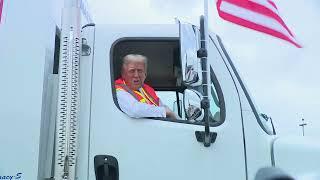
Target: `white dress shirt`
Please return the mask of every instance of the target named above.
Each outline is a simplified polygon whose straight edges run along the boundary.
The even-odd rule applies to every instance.
[[[166,114],[165,107],[163,107],[161,102],[160,101],[160,106],[156,106],[140,102],[136,99],[129,93],[123,90],[117,90],[116,93],[119,105],[121,110],[127,114],[129,116],[134,118],[151,117],[166,117]]]

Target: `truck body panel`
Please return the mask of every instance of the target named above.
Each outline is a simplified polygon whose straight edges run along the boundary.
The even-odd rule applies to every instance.
[[[51,9],[45,1],[25,1],[21,2],[15,1],[4,1],[4,15],[0,27],[0,50],[1,48],[0,63],[1,70],[0,74],[3,85],[0,91],[0,110],[1,132],[0,141],[3,146],[0,150],[0,174],[4,176],[16,175],[18,173],[23,173],[19,175],[26,179],[37,179],[38,173],[39,151],[41,122],[44,105],[43,97],[45,96],[44,91],[48,90],[46,87],[50,66],[49,62],[53,62],[55,30],[55,26],[47,12]],[[35,3],[41,7],[37,11],[33,10]]]
[[[55,59],[55,53],[59,40],[61,24],[61,14],[64,0],[47,1],[29,0],[24,2],[12,1],[3,1],[3,9],[0,27],[0,49],[1,53],[0,58],[0,66],[2,69],[0,73],[1,81],[4,85],[0,92],[0,118],[2,130],[1,129],[0,143],[4,145],[0,150],[0,175],[18,177],[17,174],[24,179],[41,179],[45,177],[51,177],[51,171],[53,150],[54,126],[55,103],[56,91],[58,79],[53,74]],[[87,20],[90,15],[82,13],[82,25],[89,23]],[[84,10],[86,2],[81,1],[83,8]]]

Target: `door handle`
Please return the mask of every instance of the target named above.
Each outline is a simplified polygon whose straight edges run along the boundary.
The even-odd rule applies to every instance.
[[[95,170],[96,180],[119,180],[119,171],[118,162],[116,158],[112,156],[108,155],[96,155],[94,158],[94,166]]]

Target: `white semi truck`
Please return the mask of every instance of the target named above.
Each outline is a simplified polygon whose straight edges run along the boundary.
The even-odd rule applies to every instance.
[[[92,24],[84,1],[30,1],[4,1],[3,18],[0,25],[0,74],[1,80],[0,99],[0,179],[45,180],[85,180],[202,179],[248,180],[255,179],[286,179],[311,177],[315,179],[320,177],[320,146],[303,138],[277,136],[271,120],[257,109],[219,37],[213,33],[205,33],[202,17],[200,27],[178,22],[174,24],[134,25],[102,25]],[[166,118],[130,118],[120,110],[115,93],[114,82],[120,75],[121,58],[129,53],[142,54],[148,57],[148,74],[146,82],[155,88],[160,97],[176,114],[177,120]],[[62,22],[58,21],[59,9],[62,9]]]

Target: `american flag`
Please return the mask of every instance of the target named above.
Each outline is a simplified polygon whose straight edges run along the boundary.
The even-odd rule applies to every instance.
[[[270,0],[217,0],[217,6],[218,12],[220,17],[227,21],[252,29],[256,30],[284,40],[289,42],[296,46],[296,47],[300,48],[302,47],[296,40],[293,34],[286,25],[282,19],[279,14],[278,9],[274,2]]]
[[[0,24],[1,22],[2,16],[3,2],[5,0],[0,0]]]

